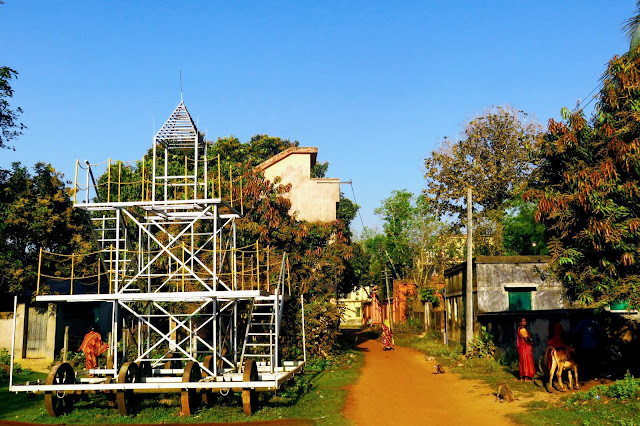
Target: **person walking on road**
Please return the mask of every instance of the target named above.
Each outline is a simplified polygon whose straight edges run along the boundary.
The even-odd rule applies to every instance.
[[[383,350],[392,350],[393,338],[392,329],[391,331],[390,323],[388,319],[385,319],[383,323],[382,338]]]

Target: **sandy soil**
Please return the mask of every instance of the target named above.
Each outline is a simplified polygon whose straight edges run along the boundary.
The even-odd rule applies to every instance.
[[[495,391],[480,381],[464,380],[451,373],[433,374],[436,361],[426,361],[423,354],[409,348],[397,347],[392,351],[383,351],[380,340],[369,340],[359,344],[359,348],[365,353],[365,362],[361,376],[355,385],[349,387],[349,394],[344,413],[346,417],[357,425],[388,425],[392,424],[415,425],[489,425],[494,426],[511,424],[504,414],[525,410],[522,406],[527,401],[521,400],[510,403],[495,402]]]

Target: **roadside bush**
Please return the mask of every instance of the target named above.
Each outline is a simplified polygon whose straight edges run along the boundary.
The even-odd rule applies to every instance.
[[[610,385],[601,385],[595,386],[586,392],[580,392],[573,395],[567,400],[567,405],[572,405],[579,401],[597,401],[603,398],[626,400],[632,400],[640,397],[640,378],[634,378],[628,371],[624,378]]]
[[[411,318],[407,318],[407,322],[393,323],[393,331],[400,334],[406,333],[407,334],[419,334],[422,330],[423,326],[421,321]]]
[[[0,379],[5,379],[9,378],[10,374],[11,359],[11,355],[7,349],[4,348],[0,350]],[[19,375],[26,374],[30,373],[30,370],[21,367],[21,365],[15,362],[13,372]]]
[[[466,356],[469,358],[477,357],[484,358],[493,357],[496,351],[496,347],[493,341],[493,337],[487,330],[485,326],[482,325],[480,335],[478,338],[471,341],[469,351]]]

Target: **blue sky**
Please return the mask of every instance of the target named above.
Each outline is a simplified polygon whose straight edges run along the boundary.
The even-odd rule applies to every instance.
[[[0,151],[0,168],[16,160],[30,166],[39,161],[48,162],[72,180],[76,158],[98,163],[110,157],[124,161],[140,159],[151,145],[153,136],[180,101],[179,74],[182,70],[184,102],[209,139],[232,134],[245,142],[258,132],[300,141],[301,146],[318,146],[318,161],[330,161],[328,176],[352,181],[365,226],[380,226],[373,210],[396,188],[419,193],[424,186],[423,161],[445,136],[457,137],[466,120],[490,106],[508,104],[532,114],[542,125],[592,92],[612,55],[626,52],[628,43],[621,31],[622,22],[634,13],[636,0],[594,1],[397,1],[113,1],[7,0],[0,7],[0,65],[10,66],[20,72],[11,104],[25,110],[20,120],[29,127],[15,143],[17,152]],[[351,187],[343,185],[343,192],[352,199]],[[354,220],[353,229],[361,231],[360,219]]]

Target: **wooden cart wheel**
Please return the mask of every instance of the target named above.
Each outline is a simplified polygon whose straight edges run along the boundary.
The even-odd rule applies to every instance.
[[[258,396],[257,391],[253,388],[243,388],[242,393],[243,406],[244,412],[247,416],[251,416],[257,409],[258,403]],[[249,359],[244,363],[243,378],[243,382],[258,381],[258,376],[257,365],[253,359]]]
[[[181,391],[181,396],[182,414],[186,416],[190,416],[194,414],[199,407],[200,401],[200,397],[198,394],[198,390],[193,388],[186,388]],[[186,365],[182,377],[182,382],[185,383],[199,382],[201,378],[201,371],[199,363],[190,360]]]
[[[211,407],[215,405],[216,396],[212,390],[213,389],[202,389],[202,401],[206,407]],[[203,361],[203,367],[213,372],[213,355],[207,355]],[[202,376],[202,371],[201,374]]]
[[[176,354],[174,353],[169,353],[165,358],[169,360],[164,363],[164,369],[181,369],[182,367],[182,361],[178,359],[173,359],[171,358],[176,358]]]
[[[142,380],[142,378],[151,377],[153,374],[151,363],[150,361],[146,360],[144,361],[140,361],[136,362],[136,366],[137,365],[140,372],[140,376]]]
[[[118,390],[116,393],[116,401],[120,414],[124,416],[133,415],[137,411],[139,402],[137,397],[131,389],[127,390]],[[140,372],[137,365],[131,362],[124,363],[119,371],[118,380],[118,384],[127,383],[136,383],[140,381]]]
[[[70,391],[46,391],[44,400],[45,402],[45,408],[50,416],[55,417],[71,412],[73,409],[74,397]],[[59,363],[54,366],[47,377],[46,385],[69,384],[75,383],[75,374],[72,367],[67,363]]]

